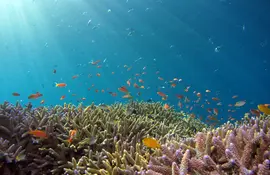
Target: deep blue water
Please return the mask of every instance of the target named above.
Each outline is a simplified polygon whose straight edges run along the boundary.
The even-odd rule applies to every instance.
[[[19,100],[23,103],[31,102],[37,106],[43,98],[46,105],[53,105],[71,102],[77,105],[77,99],[85,97],[84,105],[94,102],[110,104],[116,101],[128,102],[116,88],[125,85],[129,78],[133,78],[136,73],[146,72],[147,74],[140,77],[144,82],[145,89],[140,89],[141,97],[135,94],[139,91],[131,86],[129,89],[136,100],[146,100],[152,97],[156,102],[162,99],[157,95],[158,87],[166,86],[160,90],[168,95],[168,100],[162,102],[177,106],[178,99],[174,95],[179,94],[187,95],[192,101],[198,99],[192,91],[201,92],[203,96],[201,105],[206,98],[212,103],[205,108],[212,108],[217,107],[220,111],[219,117],[227,118],[228,114],[240,119],[245,112],[261,103],[270,103],[270,2],[266,0],[188,0],[88,0],[12,0],[0,0],[0,79],[1,85],[0,102],[7,101],[14,103]],[[246,105],[237,109],[235,113],[227,113],[228,105],[240,100],[247,100]],[[164,82],[169,81],[176,77],[184,79],[174,89]],[[44,96],[36,100],[27,100],[29,94],[41,92]],[[199,106],[194,107],[192,112],[205,117],[207,113]],[[220,97],[223,106],[216,106],[210,97]],[[102,68],[97,68],[87,62],[101,60]],[[68,86],[64,88],[55,88],[55,82],[65,82]],[[117,97],[111,97],[108,91],[117,92]],[[12,96],[12,92],[18,92],[22,96],[16,97]],[[184,92],[184,88],[190,85],[191,87],[188,93]],[[213,91],[205,97],[205,89]],[[104,89],[105,93],[95,92],[96,89]],[[73,80],[71,76],[78,74],[78,78]],[[62,95],[67,96],[63,101],[59,100]],[[124,66],[133,67],[129,72]],[[238,95],[238,99],[232,99],[232,95]],[[164,81],[158,80],[158,76],[163,77]],[[92,74],[93,78],[88,78],[88,74]],[[97,77],[96,73],[100,73],[101,77]],[[88,91],[92,84],[96,85]],[[157,76],[156,71],[161,71]],[[52,73],[56,68],[56,74]],[[132,84],[136,81],[132,79]]]

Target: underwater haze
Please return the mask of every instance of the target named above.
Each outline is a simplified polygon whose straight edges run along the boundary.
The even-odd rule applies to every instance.
[[[117,102],[127,102],[131,100],[160,102],[172,108],[186,112],[205,119],[209,115],[216,115],[220,121],[225,122],[231,118],[239,119],[252,109],[257,109],[257,104],[268,104],[270,97],[270,1],[264,0],[125,0],[0,0],[0,102],[8,101],[14,104],[18,101],[25,105],[30,102],[35,106],[44,105],[48,106],[69,103],[77,104],[81,102],[85,105],[103,103],[108,105]],[[56,83],[64,83],[67,87],[56,87]],[[127,89],[128,93],[120,92],[123,87]]]

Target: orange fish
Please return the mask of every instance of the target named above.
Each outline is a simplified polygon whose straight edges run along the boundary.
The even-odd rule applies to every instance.
[[[65,99],[65,95],[61,96],[60,100],[61,100]]]
[[[212,100],[215,101],[219,101],[220,99],[216,97],[212,97]]]
[[[201,93],[198,92],[197,95],[198,98],[201,98]]]
[[[168,110],[169,108],[170,110],[170,106],[168,104],[164,104],[164,109]]]
[[[122,96],[122,98],[128,99],[132,99],[133,97],[129,94],[125,94],[127,95]]]
[[[137,80],[141,83],[143,83],[145,82],[141,79]]]
[[[179,99],[183,99],[185,97],[182,95],[177,94],[176,97]]]
[[[259,107],[258,108],[259,110],[267,115],[270,115],[270,108],[268,108],[268,105],[261,104],[257,106]]]
[[[113,92],[109,92],[109,94],[112,94],[110,95],[114,97],[117,96],[117,93]]]
[[[96,65],[101,61],[99,60],[90,62],[92,65]]]
[[[218,115],[218,109],[216,108],[214,108],[213,111],[215,115]]]
[[[102,75],[99,73],[97,73],[96,76],[100,77]]]
[[[28,134],[33,135],[35,137],[43,138],[47,139],[48,138],[48,134],[47,136],[46,132],[39,130],[32,130],[28,132]]]
[[[251,114],[256,116],[260,116],[260,111],[259,110],[251,109],[250,110]]]
[[[69,133],[69,137],[67,141],[70,143],[72,142],[76,135],[77,131],[78,130],[70,130]]]
[[[157,94],[162,97],[166,97],[167,95],[159,91],[158,90]]]
[[[164,79],[162,77],[158,77],[159,80],[163,81]]]
[[[20,94],[16,92],[12,93],[13,96],[20,96]]]
[[[76,75],[72,76],[72,79],[74,79],[78,78],[79,75]]]
[[[124,93],[129,93],[129,92],[125,86],[120,86],[122,87],[118,88],[118,90]]]
[[[141,88],[137,85],[139,84],[134,83],[133,87],[136,88]]]
[[[68,85],[65,83],[54,83],[56,84],[55,87],[66,87]]]
[[[175,82],[174,84],[173,82],[171,85],[172,88],[175,88],[176,86]]]
[[[41,95],[38,91],[36,94],[32,94],[28,96],[28,99],[36,99],[44,95],[42,93]]]
[[[152,138],[144,138],[142,141],[145,146],[149,148],[155,148],[153,149],[160,148],[160,144],[159,143],[156,139]]]

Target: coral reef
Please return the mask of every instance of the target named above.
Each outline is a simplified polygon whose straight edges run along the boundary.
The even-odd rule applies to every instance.
[[[153,157],[153,155],[150,159],[147,171],[142,171],[142,174],[153,175],[166,175],[171,174],[175,175],[196,174],[206,175],[219,174],[234,174],[251,175],[255,174],[262,175],[270,175],[270,122],[265,115],[258,118],[249,118],[242,121],[242,125],[234,125],[227,123],[221,127],[211,131],[206,132],[198,132],[194,138],[186,139],[179,142],[173,140],[162,146],[160,155]]]
[[[85,107],[83,105],[75,106],[68,104],[61,106],[33,108],[30,103],[24,108],[18,103],[14,106],[6,102],[0,105],[0,174],[33,174],[98,174],[102,175],[113,174],[133,174],[141,172],[146,169],[151,156],[160,155],[160,150],[154,150],[146,148],[142,145],[142,139],[149,136],[154,137],[162,143],[172,140],[179,141],[184,138],[191,137],[197,132],[201,130],[207,126],[198,120],[181,113],[173,111],[173,109],[165,110],[160,103],[154,103],[132,102],[128,104],[124,104],[118,103],[110,106],[104,105],[92,105]],[[48,138],[39,138],[29,134],[29,130],[39,130],[45,132]],[[70,130],[76,130],[76,134],[71,143],[68,140]]]

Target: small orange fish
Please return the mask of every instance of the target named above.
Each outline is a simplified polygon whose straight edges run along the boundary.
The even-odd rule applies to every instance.
[[[89,62],[93,65],[96,65],[102,60],[98,60],[96,61]]]
[[[201,93],[198,92],[197,95],[198,98],[201,98]]]
[[[16,92],[12,93],[13,96],[20,96],[20,94]]]
[[[134,83],[133,87],[135,88],[139,88],[138,84]]]
[[[36,94],[32,94],[28,96],[28,99],[36,99],[44,95],[42,93],[41,95],[38,91]]]
[[[32,130],[28,132],[28,134],[33,135],[35,137],[43,138],[47,139],[48,138],[48,134],[47,136],[46,132],[39,130]]]
[[[122,87],[118,88],[118,90],[124,93],[128,93],[129,92],[125,86],[120,86]]]
[[[169,108],[170,110],[170,106],[168,104],[164,104],[164,109],[168,110]]]
[[[70,144],[72,142],[76,135],[77,131],[78,130],[70,130],[69,133],[69,139],[67,140]]]
[[[56,84],[55,87],[66,87],[68,85],[65,83],[54,83]]]
[[[163,81],[164,79],[162,77],[158,77],[159,80]]]
[[[218,109],[216,108],[214,108],[213,111],[215,115],[218,115]]]
[[[159,143],[156,139],[152,138],[144,138],[142,141],[145,146],[149,148],[155,148],[153,149],[160,148],[160,144]]]
[[[268,108],[268,105],[261,104],[257,106],[259,107],[258,108],[259,110],[267,115],[270,115],[270,108]]]
[[[129,94],[125,94],[127,95],[122,96],[122,98],[128,99],[132,99],[133,97]]]
[[[102,75],[99,73],[97,73],[96,76],[100,77]]]
[[[157,94],[162,97],[166,97],[167,95],[162,92],[158,91]]]
[[[141,79],[137,80],[141,83],[143,83],[145,82]]]
[[[182,95],[177,94],[176,97],[179,99],[183,99],[185,97]]]
[[[212,100],[215,101],[219,101],[220,99],[216,97],[212,97]]]
[[[171,85],[172,88],[175,88],[176,86],[175,82],[174,84],[173,82]]]
[[[65,95],[61,96],[60,100],[61,100],[65,99]]]
[[[259,116],[260,116],[260,111],[259,110],[251,109],[250,108],[250,112],[252,115]]]
[[[72,76],[72,79],[74,79],[78,78],[79,75],[76,75]]]
[[[117,93],[113,92],[109,92],[109,94],[112,94],[110,95],[114,97],[117,96]]]

